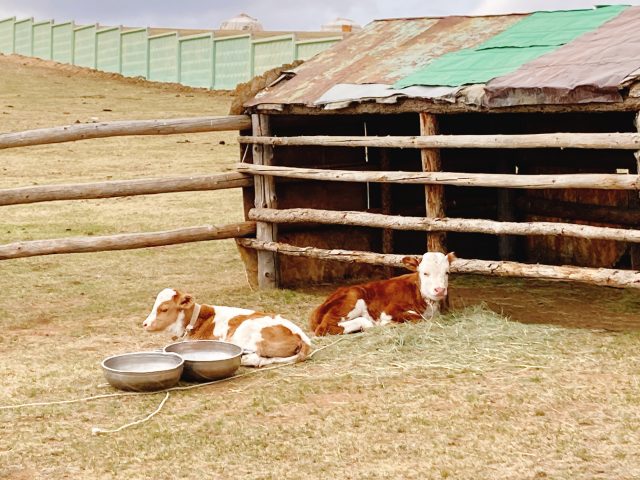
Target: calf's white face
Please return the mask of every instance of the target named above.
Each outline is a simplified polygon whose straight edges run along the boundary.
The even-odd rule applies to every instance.
[[[426,252],[420,262],[412,257],[407,257],[402,261],[409,269],[417,272],[418,276],[421,294],[423,298],[433,301],[443,300],[447,296],[448,284],[448,278],[450,267],[450,263],[456,258],[453,252],[446,255],[439,252]]]
[[[193,305],[194,301],[191,295],[181,293],[172,289],[164,289],[158,295],[150,313],[143,323],[144,330],[149,331],[162,331],[168,328],[178,320],[183,320],[185,315],[184,311]]]

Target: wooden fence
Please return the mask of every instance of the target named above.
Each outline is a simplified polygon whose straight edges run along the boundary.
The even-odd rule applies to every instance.
[[[254,144],[254,164],[237,164],[237,171],[268,179],[276,178],[346,182],[375,182],[384,184],[425,184],[426,217],[410,217],[362,212],[333,211],[297,208],[281,210],[265,203],[264,198],[276,199],[273,179],[256,200],[256,208],[249,211],[249,219],[272,228],[257,231],[257,239],[243,239],[238,242],[245,247],[275,254],[401,267],[401,255],[298,247],[277,242],[277,224],[308,223],[372,227],[387,230],[428,231],[428,250],[445,250],[438,234],[442,232],[459,232],[504,235],[560,235],[594,240],[601,239],[640,244],[640,230],[548,222],[519,222],[445,217],[442,185],[534,189],[550,189],[585,188],[640,191],[640,176],[636,174],[577,174],[529,175],[486,173],[441,172],[439,148],[561,148],[633,150],[640,158],[640,133],[577,133],[498,135],[436,135],[437,129],[430,114],[420,114],[421,137],[321,136],[278,137],[269,135],[269,128],[250,136],[240,137],[240,143]],[[423,172],[379,171],[357,171],[275,166],[273,148],[279,146],[413,148],[421,150]],[[531,264],[504,261],[458,259],[452,265],[452,272],[576,281],[606,286],[640,288],[640,271]],[[277,274],[272,264],[258,261],[258,276],[262,286],[271,286]],[[614,207],[597,207],[600,217],[592,219],[603,221]],[[627,220],[624,224],[637,225],[627,212],[617,212]],[[254,115],[254,122],[268,124],[268,118],[261,120]],[[388,170],[389,161],[382,164]]]
[[[241,173],[225,173],[221,174],[168,178],[112,181],[80,184],[48,185],[0,189],[0,206],[52,201],[106,198],[179,192],[213,190],[245,187],[253,184],[251,177]],[[166,231],[135,233],[101,236],[71,237],[32,241],[23,241],[0,245],[0,260],[54,254],[124,250],[256,235],[256,224],[252,221],[221,226],[193,226]],[[73,125],[20,132],[0,134],[0,149],[109,137],[136,135],[162,135],[247,129],[251,127],[251,118],[243,115],[159,120],[121,121]]]
[[[132,249],[236,237],[241,245],[258,251],[259,284],[266,288],[278,286],[276,254],[400,267],[402,255],[293,246],[277,242],[277,225],[303,222],[372,227],[387,230],[412,230],[429,232],[429,250],[442,249],[437,233],[460,232],[502,235],[561,235],[589,239],[613,240],[640,244],[640,230],[547,222],[514,222],[444,217],[442,185],[533,189],[568,188],[584,188],[640,190],[640,176],[636,174],[588,174],[528,175],[440,172],[439,148],[571,148],[640,150],[640,134],[631,133],[589,134],[572,133],[533,135],[475,135],[451,136],[435,135],[428,114],[421,114],[421,137],[272,137],[267,115],[211,117],[183,119],[110,122],[76,125],[14,133],[0,134],[0,149],[127,135],[158,135],[252,129],[254,135],[240,137],[240,143],[253,144],[253,164],[238,164],[236,173],[167,178],[21,187],[0,190],[0,206],[52,201],[102,198],[247,187],[255,186],[255,208],[249,211],[248,221],[224,226],[196,226],[167,231],[137,233],[96,237],[78,237],[19,242],[0,246],[0,259],[6,259],[53,254]],[[275,177],[308,180],[413,184],[424,184],[427,215],[423,217],[308,209],[277,209]],[[325,147],[421,148],[423,172],[331,170],[274,166],[274,146],[313,145]],[[514,262],[459,259],[452,264],[452,272],[576,281],[608,286],[640,288],[640,272],[633,270],[598,269],[569,266],[535,265]],[[618,212],[628,225],[637,226],[637,217],[625,212]],[[598,207],[593,215],[615,214],[614,207]]]

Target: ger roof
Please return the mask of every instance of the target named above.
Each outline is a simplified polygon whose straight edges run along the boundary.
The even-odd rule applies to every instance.
[[[261,105],[300,105],[330,109],[341,108],[355,102],[374,101],[388,103],[407,97],[494,107],[522,105],[603,102],[621,102],[620,90],[640,77],[640,7],[614,5],[577,10],[472,17],[466,16],[377,20],[293,70],[245,104],[250,107]]]

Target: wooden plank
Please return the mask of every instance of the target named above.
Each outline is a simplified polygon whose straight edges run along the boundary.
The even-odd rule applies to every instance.
[[[0,149],[92,139],[119,136],[146,135],[165,135],[234,130],[241,130],[250,127],[251,123],[250,118],[245,115],[233,115],[229,116],[218,116],[153,120],[132,120],[69,125],[18,132],[0,134]]]
[[[451,264],[451,273],[466,273],[505,277],[518,277],[557,280],[586,283],[617,288],[631,288],[640,289],[640,272],[636,271],[578,267],[570,266],[558,266],[499,261],[457,259]],[[315,258],[352,263],[362,263],[402,267],[402,259],[405,255],[397,255],[345,250],[329,250],[310,247],[297,247],[283,243],[271,242],[261,242],[257,240],[245,238],[237,241],[244,247],[276,252],[285,255]]]
[[[80,253],[135,249],[213,240],[236,238],[254,234],[256,230],[255,222],[243,222],[218,227],[210,225],[155,232],[88,237],[76,237],[17,242],[4,245],[0,245],[0,260],[56,254]]]
[[[278,276],[277,254],[273,252],[258,251],[258,286],[262,289],[272,289],[278,287]],[[277,208],[277,201],[275,191],[275,178],[266,176],[255,176],[255,199],[254,204],[256,208]],[[273,146],[253,144],[253,161],[255,166],[271,166],[273,161]],[[272,242],[277,240],[277,224],[260,221],[256,225],[257,230],[256,236],[259,241]],[[271,135],[269,117],[265,115],[252,114],[252,132],[254,136]]]
[[[203,191],[245,187],[253,184],[253,180],[250,176],[233,172],[229,173],[211,175],[153,179],[114,181],[79,184],[69,184],[34,186],[6,189],[0,190],[0,206],[64,200],[93,199],[180,192],[195,191]]]
[[[395,216],[364,212],[346,211],[335,211],[300,208],[292,209],[252,209],[247,217],[251,220],[279,223],[314,223],[358,226],[411,231],[477,233],[496,235],[551,235],[566,236],[578,238],[611,240],[636,243],[640,243],[640,230],[624,229],[566,223],[546,222],[505,222],[483,219],[453,218],[434,218]]]
[[[321,136],[271,137],[239,136],[239,143],[255,143],[276,146],[306,146],[345,147],[414,148],[507,148],[511,149],[522,148],[568,148],[591,149],[617,149],[640,150],[640,134],[636,133],[550,133],[546,134],[488,135],[447,135],[411,136]]]
[[[441,218],[446,217],[445,208],[445,200],[444,185],[438,184],[425,185],[425,196],[426,218]],[[442,172],[442,166],[440,150],[431,148],[425,148],[421,150],[421,162],[423,172]],[[438,124],[435,115],[423,112],[419,114],[420,128],[420,134],[423,136],[434,136],[438,134]],[[446,234],[443,232],[427,233],[427,251],[441,252],[446,254]]]
[[[640,246],[635,244],[630,246],[630,258],[631,268],[638,270],[640,270]],[[640,200],[638,192],[633,192],[629,192],[629,206],[636,210],[640,209]],[[634,154],[636,161],[636,174],[640,174],[640,150],[636,150]],[[636,114],[634,123],[637,131],[640,131],[640,112]]]
[[[512,175],[504,174],[449,172],[417,172],[383,171],[372,172],[302,168],[240,164],[236,164],[237,172],[280,177],[327,181],[392,183],[407,184],[440,184],[460,186],[496,187],[511,188],[540,189],[588,188],[621,190],[620,189],[636,190],[640,189],[640,179],[639,175],[617,174]]]
[[[382,214],[389,215],[392,213],[392,199],[391,184],[381,184],[381,206]],[[394,231],[388,227],[382,230],[382,252],[386,254],[390,253],[394,253]],[[380,163],[382,170],[388,170],[391,168],[390,155],[390,151],[387,149],[380,149]],[[385,277],[392,277],[394,274],[394,269],[391,267],[385,267]]]
[[[515,206],[515,192],[513,189],[503,188],[498,190],[497,215],[498,220],[504,222],[511,222],[516,219]],[[498,246],[499,256],[501,260],[511,260],[515,258],[515,237],[504,235],[500,235],[498,239]],[[512,162],[503,159],[498,162],[498,172],[503,173],[511,174],[515,173],[515,168]]]
[[[626,208],[570,202],[533,197],[520,197],[516,202],[518,207],[528,214],[572,220],[577,220],[606,223],[610,224],[634,227],[640,225],[640,210],[630,210]]]

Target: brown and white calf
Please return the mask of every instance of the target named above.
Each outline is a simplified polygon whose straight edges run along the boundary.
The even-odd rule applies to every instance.
[[[311,348],[311,342],[308,337],[297,325],[282,317],[240,308],[199,304],[195,302],[192,296],[172,289],[164,289],[158,295],[150,313],[143,323],[143,328],[147,331],[168,331],[177,338],[222,340],[235,344],[244,349],[241,365],[259,367],[271,364],[303,361],[307,356]]]
[[[403,264],[414,273],[364,284],[340,288],[327,298],[325,302],[314,310],[310,319],[310,329],[317,335],[352,333],[365,330],[376,325],[385,325],[392,322],[418,321],[424,318],[431,318],[446,307],[448,290],[448,279],[450,263],[455,259],[454,253],[444,254],[433,251],[424,254],[420,262],[412,257],[403,257]]]

